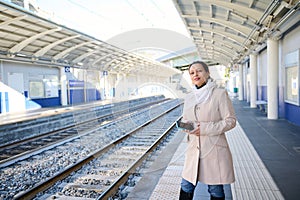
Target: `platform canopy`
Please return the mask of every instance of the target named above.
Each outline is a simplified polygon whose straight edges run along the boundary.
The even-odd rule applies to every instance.
[[[140,73],[148,75],[168,77],[181,71],[161,63],[124,50],[109,44],[90,36],[38,16],[33,13],[11,3],[0,1],[0,60],[4,60],[18,62],[24,62],[52,66],[68,66],[72,67],[92,70],[107,71],[111,73],[138,74]]]
[[[258,52],[266,47],[266,42],[269,37],[279,38],[290,28],[296,24],[299,24],[299,0],[208,0],[173,0],[174,3],[188,31],[197,47],[198,52],[201,58],[209,63],[218,63],[226,65],[229,64],[240,63],[247,59],[249,54]]]

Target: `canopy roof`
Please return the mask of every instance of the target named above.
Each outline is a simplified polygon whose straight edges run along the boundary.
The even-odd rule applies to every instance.
[[[246,57],[251,53],[256,53],[266,47],[266,42],[269,37],[275,37],[275,40],[291,27],[299,22],[299,0],[285,0],[281,1],[277,0],[192,0],[173,0],[175,5],[185,24],[193,40],[196,45],[201,58],[209,63],[231,64],[243,62]]]
[[[162,76],[168,77],[173,74],[180,73],[180,71],[156,61],[129,52],[77,31],[42,18],[24,9],[13,4],[0,1],[0,60],[7,60],[33,63],[52,66],[68,66],[93,70],[108,71],[112,73],[136,74],[140,73],[149,75]]]

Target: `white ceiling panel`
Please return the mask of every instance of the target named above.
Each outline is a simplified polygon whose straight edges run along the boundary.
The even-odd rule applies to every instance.
[[[284,1],[270,0],[173,0],[174,3],[180,15],[198,50],[199,56],[204,60],[214,63],[218,63],[226,65],[243,62],[251,53],[255,53],[265,47],[267,38],[272,37],[279,38],[289,28],[282,25],[290,18],[299,16],[299,0],[282,0]],[[289,27],[297,23],[297,19],[294,24],[289,24]]]
[[[0,59],[4,60],[19,61],[54,66],[69,66],[79,68],[92,69],[102,71],[107,71],[115,73],[131,73],[133,67],[135,72],[149,75],[167,77],[180,72],[179,70],[175,69],[156,61],[126,51],[82,33],[42,18],[22,8],[14,6],[13,4],[0,1]]]

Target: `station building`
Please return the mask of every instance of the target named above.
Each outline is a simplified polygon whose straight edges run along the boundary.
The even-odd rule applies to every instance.
[[[268,119],[285,119],[292,123],[300,126],[299,66],[300,58],[300,27],[299,1],[294,0],[288,1],[252,1],[242,0],[233,2],[197,0],[199,1],[178,0],[173,2],[192,39],[194,48],[178,49],[159,59],[153,60],[132,52],[130,48],[118,44],[118,39],[105,42],[78,31],[56,23],[42,16],[30,1],[0,1],[0,85],[0,113],[5,114],[47,107],[69,106],[77,104],[110,99],[126,99],[142,96],[162,93],[173,98],[182,98],[191,88],[185,69],[193,61],[197,59],[207,62],[210,66],[211,70],[221,86],[227,87],[228,91],[242,101],[247,101],[251,108],[260,108],[266,115]],[[157,40],[164,40],[167,38],[157,38]]]

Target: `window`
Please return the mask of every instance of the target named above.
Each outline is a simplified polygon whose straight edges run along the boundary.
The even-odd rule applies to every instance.
[[[58,91],[59,90],[58,77],[57,75],[38,75],[34,77],[32,76],[31,75],[29,82],[29,97],[33,99],[42,98],[48,98],[57,97],[59,96]]]
[[[58,77],[54,75],[44,75],[44,79],[43,79],[45,87],[45,97],[47,98],[56,97],[60,96],[58,94]]]
[[[29,96],[32,98],[43,98],[44,96],[44,85],[42,81],[29,81]]]
[[[285,102],[297,105],[299,106],[299,49],[286,55],[285,56],[285,76],[286,80],[285,85],[286,90],[285,91]]]

